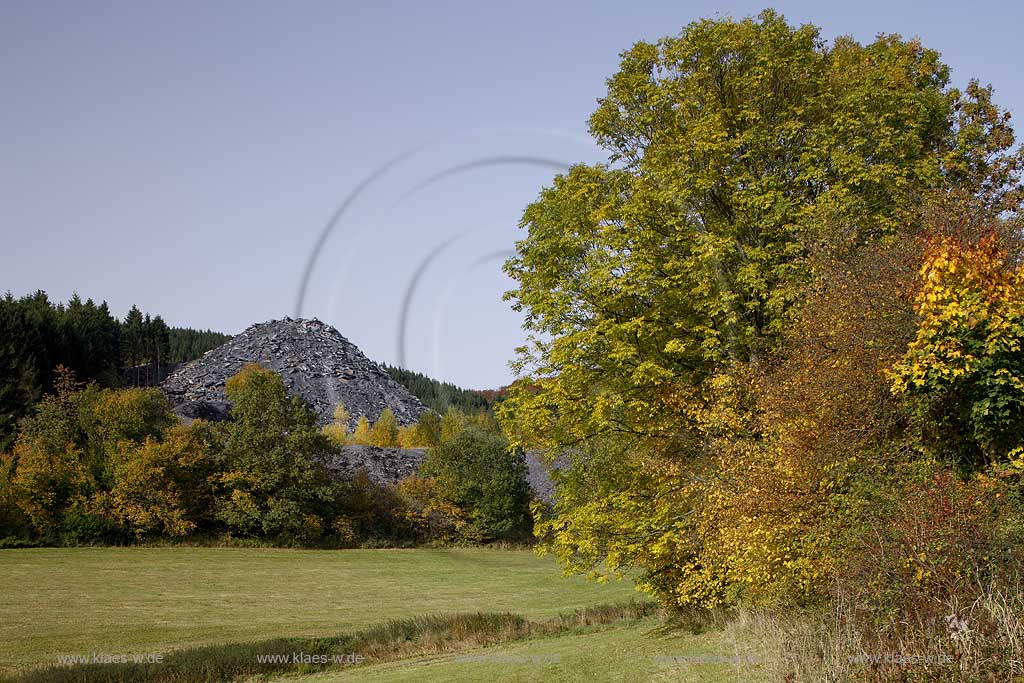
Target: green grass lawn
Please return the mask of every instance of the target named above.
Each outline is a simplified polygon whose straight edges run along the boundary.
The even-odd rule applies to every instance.
[[[731,643],[718,631],[697,635],[678,632],[660,633],[656,618],[636,623],[627,623],[584,629],[580,632],[516,642],[486,649],[427,657],[418,657],[346,669],[340,668],[316,674],[275,678],[275,683],[338,683],[347,682],[388,683],[410,683],[422,681],[509,683],[596,683],[606,681],[648,683],[674,682],[701,683],[755,683],[766,679],[754,655],[744,650],[744,644]]]
[[[4,589],[0,608],[0,671],[52,664],[57,655],[128,654],[159,652],[181,647],[251,641],[284,636],[334,635],[391,619],[431,613],[478,611],[511,611],[536,619],[586,606],[625,601],[638,596],[628,581],[599,584],[563,577],[555,562],[528,552],[481,549],[349,550],[337,551],[213,548],[125,548],[24,549],[0,551],[0,584]]]

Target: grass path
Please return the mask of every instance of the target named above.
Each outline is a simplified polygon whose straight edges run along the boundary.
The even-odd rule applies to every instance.
[[[557,564],[528,552],[479,549],[351,550],[333,551],[209,548],[77,548],[0,550],[0,671],[51,664],[58,654],[131,654],[161,652],[180,647],[253,641],[272,637],[333,635],[388,620],[422,614],[479,611],[511,611],[536,619],[587,606],[628,600],[637,595],[628,581],[600,585],[562,576]]]
[[[696,635],[678,632],[659,633],[657,620],[651,618],[638,623],[627,623],[584,629],[576,633],[521,641],[501,646],[440,656],[420,657],[346,669],[340,668],[312,675],[286,676],[274,679],[275,683],[411,683],[423,681],[443,681],[449,683],[596,683],[607,681],[638,683],[756,683],[765,679],[752,655],[740,652],[717,631]]]

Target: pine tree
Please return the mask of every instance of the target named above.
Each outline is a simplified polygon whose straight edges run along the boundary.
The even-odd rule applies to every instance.
[[[157,384],[162,380],[161,373],[162,364],[167,362],[166,360],[170,353],[170,330],[161,316],[157,315],[152,321],[151,326],[151,342],[153,353],[153,359],[156,365],[155,381]]]
[[[139,374],[139,366],[142,362],[142,358],[144,354],[145,334],[145,322],[141,312],[137,306],[133,305],[124,321],[123,336],[125,342],[124,351],[124,364],[128,367],[135,368],[135,385],[138,386],[140,381]]]
[[[444,413],[449,407],[456,407],[469,412],[487,411],[491,408],[489,401],[479,391],[467,390],[447,382],[441,382],[420,373],[398,367],[389,366],[385,364],[383,368],[394,379],[405,387],[428,407],[440,414]]]
[[[190,361],[201,356],[206,352],[226,342],[231,337],[227,335],[209,330],[198,330],[190,328],[171,327],[169,331],[169,354],[166,362],[173,363],[178,363]]]

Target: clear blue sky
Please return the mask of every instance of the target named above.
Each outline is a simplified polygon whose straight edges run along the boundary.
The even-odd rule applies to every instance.
[[[601,158],[585,137],[585,122],[623,50],[639,39],[653,40],[703,16],[756,14],[765,3],[658,2],[577,3],[197,2],[3,1],[0,7],[0,228],[3,234],[0,287],[20,295],[40,288],[62,301],[73,293],[106,300],[118,316],[135,303],[172,323],[237,332],[253,322],[293,314],[303,269],[321,230],[342,201],[388,160],[413,152],[378,175],[352,202],[319,256],[301,313],[331,322],[377,361],[396,362],[403,296],[423,259],[452,237],[458,237],[425,266],[412,296],[405,337],[405,363],[419,370],[472,387],[496,386],[509,380],[508,360],[522,336],[518,318],[499,297],[510,284],[499,271],[503,254],[513,246],[520,212],[561,164]],[[998,102],[1024,117],[1024,60],[1019,49],[1024,3],[920,2],[776,2],[790,22],[818,24],[827,39],[845,33],[867,42],[879,31],[919,36],[952,66],[957,85],[975,76],[996,86]]]

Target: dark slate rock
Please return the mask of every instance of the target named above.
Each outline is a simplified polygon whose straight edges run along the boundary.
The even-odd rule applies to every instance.
[[[528,451],[525,455],[525,461],[527,468],[527,479],[529,486],[535,497],[550,506],[556,502],[556,488],[552,476],[552,472],[569,468],[568,458],[560,457],[551,462],[539,451]]]
[[[393,485],[416,473],[426,457],[427,449],[419,448],[414,449],[384,448],[371,446],[349,445],[341,448],[339,453],[329,456],[325,463],[329,471],[336,476],[348,479],[359,469],[364,469],[371,480],[380,484]],[[531,490],[536,497],[547,505],[552,505],[555,500],[555,486],[551,477],[551,469],[559,469],[567,466],[567,462],[561,459],[550,465],[535,451],[526,452],[527,480]]]
[[[201,400],[184,403],[175,408],[175,413],[189,421],[196,419],[200,419],[208,421],[223,421],[229,419],[230,415],[230,405],[227,401],[221,402],[212,402]]]
[[[351,415],[349,429],[354,429],[358,417],[364,415],[372,422],[377,420],[385,408],[392,408],[400,425],[414,424],[425,410],[423,404],[334,328],[318,320],[284,318],[251,326],[241,334],[197,359],[178,368],[163,382],[162,387],[179,415],[186,418],[225,419],[231,407],[224,390],[226,381],[248,363],[256,362],[280,374],[290,395],[303,398],[319,417],[320,425],[332,422],[335,405],[342,401]]]
[[[332,455],[324,462],[329,472],[343,478],[350,478],[358,469],[364,469],[371,480],[380,484],[394,485],[403,479],[416,473],[426,456],[427,449],[384,448],[372,446],[350,445],[341,448],[339,453]]]

